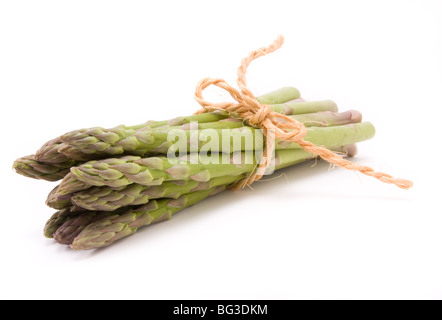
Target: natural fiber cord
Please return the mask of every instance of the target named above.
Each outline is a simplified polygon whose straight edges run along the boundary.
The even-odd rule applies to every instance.
[[[403,189],[408,189],[414,185],[412,181],[393,177],[385,173],[374,171],[371,167],[355,164],[345,159],[341,156],[325,148],[313,144],[303,139],[307,132],[306,126],[294,119],[271,110],[270,106],[260,103],[247,87],[246,80],[246,71],[252,61],[267,54],[275,51],[281,47],[284,41],[283,36],[279,36],[270,46],[258,49],[250,53],[242,62],[237,72],[238,77],[237,82],[240,91],[237,90],[222,79],[214,78],[206,78],[200,81],[196,87],[195,98],[203,108],[196,113],[210,112],[218,110],[226,111],[230,114],[234,115],[261,129],[266,139],[266,146],[258,167],[250,176],[243,179],[236,184],[235,188],[239,189],[249,185],[258,180],[264,175],[265,170],[270,163],[274,147],[275,139],[294,142],[301,146],[304,150],[316,155],[329,162],[340,167],[361,172],[366,175],[371,176],[383,182],[393,184]],[[236,102],[226,102],[214,103],[203,100],[202,93],[209,85],[215,85],[227,91]]]

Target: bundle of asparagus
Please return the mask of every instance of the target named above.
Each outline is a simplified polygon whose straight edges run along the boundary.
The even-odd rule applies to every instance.
[[[50,181],[62,181],[51,191],[45,203],[56,211],[44,227],[44,235],[62,244],[69,245],[74,249],[93,249],[109,245],[136,232],[138,228],[169,219],[177,212],[226,189],[253,172],[259,162],[258,152],[264,148],[265,140],[253,126],[222,111],[186,116],[164,121],[151,121],[135,126],[119,126],[109,129],[99,127],[76,130],[62,135],[46,143],[35,154],[15,160],[13,167],[17,173],[28,177]],[[374,128],[370,122],[362,122],[361,113],[353,110],[338,112],[337,104],[332,101],[306,101],[300,98],[300,93],[296,88],[286,87],[255,98],[262,104],[270,105],[273,111],[289,116],[304,124],[307,128],[306,140],[343,155],[352,156],[356,154],[356,143],[374,137]],[[276,170],[315,158],[313,154],[303,150],[296,143],[276,140],[273,164]],[[170,156],[175,155],[174,142],[170,137],[172,132],[178,132],[185,137],[187,152],[174,161]],[[240,143],[232,143],[238,136]]]

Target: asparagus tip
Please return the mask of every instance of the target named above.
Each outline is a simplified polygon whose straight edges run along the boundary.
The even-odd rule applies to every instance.
[[[357,155],[358,151],[358,149],[356,144],[353,144],[345,146],[346,154],[349,157],[353,157]]]
[[[362,122],[362,113],[356,110],[348,110],[350,111],[346,111],[350,113],[350,120],[353,122]]]

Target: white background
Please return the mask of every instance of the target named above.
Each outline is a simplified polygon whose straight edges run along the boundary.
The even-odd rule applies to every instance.
[[[8,299],[442,299],[442,221],[440,204],[441,166],[440,140],[442,71],[442,7],[440,1],[136,1],[0,1],[0,104],[2,120],[0,266],[0,298]],[[98,251],[77,252],[43,237],[41,228],[54,211],[45,206],[46,195],[56,184],[24,178],[11,170],[13,160],[35,152],[45,141],[71,130],[91,126],[112,127],[121,124],[138,124],[150,119],[160,120],[193,113],[199,107],[193,98],[194,87],[203,76],[221,77],[234,84],[236,71],[241,59],[254,49],[270,44],[279,33],[287,40],[280,50],[253,63],[248,74],[249,87],[257,95],[288,85],[297,87],[307,100],[333,99],[341,110],[358,109],[377,128],[375,139],[359,144],[359,154],[354,161],[415,182],[415,187],[408,191],[344,169],[330,169],[327,163],[305,164],[282,171],[274,180],[253,184],[253,190],[226,192],[187,209],[168,222],[152,226],[110,247]],[[227,96],[212,87],[206,95],[219,101]]]

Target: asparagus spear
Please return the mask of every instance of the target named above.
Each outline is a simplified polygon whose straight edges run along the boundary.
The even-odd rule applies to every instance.
[[[181,140],[185,135],[185,146],[178,142],[179,148],[185,147],[188,150],[205,150],[210,149],[211,152],[219,152],[232,153],[237,151],[258,150],[262,149],[264,145],[264,138],[260,130],[247,126],[230,129],[216,129],[192,130],[176,131],[177,135]],[[371,124],[365,123],[355,126],[349,124],[360,122],[362,117],[358,111],[348,111],[340,114],[332,113],[310,114],[299,117],[308,127],[306,139],[307,140],[317,144],[326,144],[332,147],[346,143],[345,139],[353,136],[352,131],[357,130],[369,130],[374,132]],[[132,144],[133,150],[126,153],[137,155],[136,150],[144,150],[159,154],[167,154],[175,143],[173,136],[169,136],[173,131],[159,132],[150,132],[153,141],[150,145]],[[276,145],[276,149],[294,149],[299,148],[298,144],[291,142],[281,141],[277,141]],[[330,136],[329,142],[323,142]],[[313,127],[313,125],[319,126],[321,127]],[[141,152],[142,157],[145,152]]]
[[[13,168],[17,173],[27,177],[49,181],[56,181],[61,179],[69,172],[71,167],[79,164],[78,162],[70,159],[66,160],[67,161],[51,164],[42,163],[35,160],[33,155],[29,155],[15,160],[13,164]]]
[[[49,194],[46,200],[46,205],[54,209],[60,210],[71,207],[72,203],[71,202],[71,194],[63,195],[61,195],[57,194],[57,193],[59,186],[56,186]]]
[[[60,226],[54,234],[54,239],[59,242],[65,244],[71,244],[72,249],[83,250],[89,250],[107,246],[122,238],[132,235],[141,227],[149,225],[153,223],[170,219],[175,213],[225,189],[226,185],[204,190],[194,191],[180,196],[176,199],[159,199],[150,201],[149,203],[138,207],[125,207],[113,212],[90,212],[88,211],[66,221]],[[294,163],[285,158],[279,158],[277,168],[282,168]],[[344,147],[340,150],[353,155],[355,151],[355,145]],[[312,155],[305,155],[305,158],[298,160],[299,163],[312,157]]]
[[[75,238],[86,228],[90,225],[97,223],[101,226],[109,224],[113,224],[112,226],[104,229],[102,227],[99,232],[104,233],[108,236],[111,228],[119,233],[108,244],[121,238],[128,236],[137,231],[132,227],[131,233],[126,228],[118,230],[118,226],[124,221],[128,222],[130,218],[138,219],[139,227],[164,220],[167,220],[170,216],[164,215],[166,207],[170,209],[175,206],[174,210],[182,209],[195,203],[217,192],[224,190],[225,186],[192,192],[189,197],[186,193],[175,199],[163,199],[155,200],[147,205],[139,206],[134,206],[124,207],[118,210],[110,212],[108,211],[79,211],[74,215],[66,216],[66,220],[62,221],[64,214],[63,210],[58,212],[53,216],[61,215],[60,224],[57,226],[54,222],[53,226],[58,228],[53,232],[52,236],[57,243],[68,245],[72,244]],[[153,209],[158,209],[161,208],[156,214],[150,215]],[[94,246],[99,239],[93,237]],[[144,214],[144,217],[139,217]]]
[[[75,205],[84,209],[94,211],[113,211],[122,207],[132,205],[139,205],[147,203],[149,199],[166,198],[177,198],[184,193],[188,193],[193,191],[206,190],[220,185],[231,184],[242,178],[242,176],[223,176],[212,179],[206,182],[201,182],[190,180],[163,182],[161,185],[153,186],[146,186],[137,184],[133,184],[117,188],[101,187],[95,187],[88,189],[83,192],[78,192],[74,194],[60,195],[57,194],[58,186],[51,191],[45,203],[50,207],[59,210],[71,207]]]
[[[126,133],[124,131],[119,135],[104,135],[103,130],[105,129],[97,128],[90,129],[80,132],[70,133],[61,137],[65,144],[59,150],[69,157],[76,160],[82,160],[87,159],[87,154],[92,159],[102,158],[108,156],[114,156],[127,154],[143,156],[149,153],[167,153],[170,147],[173,143],[168,140],[168,135],[175,129],[185,129],[188,141],[193,131],[189,131],[190,127],[188,123],[180,127],[176,126],[164,126],[160,128],[163,130],[152,130],[148,127],[142,128],[134,132]],[[321,112],[289,116],[303,123],[306,127],[317,126],[332,126],[361,121],[362,117],[358,111],[351,110],[343,113],[327,112]],[[229,121],[220,121],[216,122],[200,123],[197,128],[191,128],[203,130],[208,129],[217,131],[219,136],[222,137],[220,130],[241,128],[246,127],[243,122],[228,118]],[[233,133],[239,130],[232,130]]]
[[[70,245],[73,241],[80,233],[87,226],[97,221],[110,217],[117,215],[121,215],[127,212],[130,209],[127,207],[121,210],[113,212],[84,211],[79,211],[66,217],[64,221],[60,220],[60,223],[55,231],[53,232],[52,237],[57,242],[61,244]],[[56,227],[57,225],[55,222],[52,227]]]
[[[120,187],[134,183],[145,185],[159,185],[165,181],[184,180],[207,181],[215,177],[227,175],[237,175],[254,171],[256,164],[256,160],[253,152],[246,151],[241,154],[250,158],[250,164],[239,166],[232,163],[224,164],[222,160],[228,160],[221,154],[219,158],[201,159],[199,163],[189,163],[189,161],[182,161],[177,164],[171,163],[167,157],[157,157],[143,158],[135,156],[128,156],[120,158],[112,158],[87,162],[77,167],[71,168],[71,172],[63,179],[56,195],[64,195],[87,189],[92,186],[99,186]],[[374,127],[368,122],[356,124],[324,128],[314,127],[315,135],[306,136],[306,140],[330,148],[356,143],[371,138],[374,134]],[[284,148],[284,150],[277,150],[277,155],[290,156],[296,157],[299,153],[293,151],[301,149],[296,144],[279,142],[278,148]],[[209,160],[218,161],[219,164],[211,164]]]
[[[69,171],[70,167],[79,165],[90,158],[97,157],[97,148],[91,150],[96,153],[92,157],[87,153],[91,146],[85,146],[84,142],[77,142],[74,147],[61,142],[57,145],[54,141],[49,145],[59,152],[61,149],[65,150],[66,155],[58,153],[53,163],[45,163],[35,160],[36,157],[32,155],[20,158],[15,161],[13,167],[17,173],[28,177],[50,181],[56,181],[62,179]],[[361,114],[357,111],[350,110],[345,112],[339,113],[328,111],[297,115],[292,117],[301,122],[307,127],[314,126],[333,126],[345,124],[353,122],[360,122],[362,118]],[[214,122],[207,122],[198,123],[198,130],[214,129],[218,130],[240,128],[244,126],[243,122],[238,119],[231,118],[227,118]],[[166,133],[174,129],[191,130],[188,122],[180,126],[160,126],[152,130],[161,132],[153,134],[160,139],[167,139]],[[144,150],[147,152],[150,148],[154,150],[160,146],[165,153],[172,143],[164,142],[152,144]],[[125,145],[123,140],[120,153],[124,151],[129,152],[134,150],[123,150]],[[135,154],[144,154],[144,151],[138,150]],[[106,152],[115,153],[111,151],[113,148],[108,148]],[[130,149],[131,143],[128,143],[126,149]],[[99,145],[105,143],[99,141]],[[140,143],[136,147],[140,149]],[[63,158],[64,162],[56,162],[62,160]]]
[[[232,184],[244,177],[244,175],[236,176],[224,176],[212,179],[207,182],[201,182],[190,180],[178,181],[179,183],[173,181],[164,183],[158,186],[146,186],[135,184],[118,188],[100,187],[94,187],[82,192],[75,193],[71,198],[71,202],[79,207],[89,210],[96,211],[113,211],[125,206],[146,204],[150,199],[167,198],[177,198],[184,193],[188,193],[196,191],[205,190],[221,185],[225,185]],[[355,144],[332,149],[336,152],[352,157],[358,152]],[[286,165],[284,162],[280,162],[276,169],[279,169]],[[304,159],[306,161],[310,159],[310,155]]]
[[[220,186],[209,190],[197,191],[183,195],[177,199],[164,199],[154,200],[144,206],[126,209],[124,213],[111,215],[107,217],[87,225],[73,240],[71,247],[78,250],[88,250],[97,248],[107,246],[118,240],[133,234],[141,227],[149,225],[153,223],[170,219],[173,214],[223,190],[225,186]]]
[[[300,98],[300,94],[299,90],[293,87],[283,87],[281,88],[267,93],[259,96],[256,98],[260,103],[270,105],[280,104],[284,103]]]
[[[59,150],[63,143],[59,137],[51,140],[47,142],[38,150],[34,156],[35,160],[38,161],[51,164],[52,163],[59,163],[68,161],[70,158],[59,151]]]
[[[215,112],[177,118],[165,121],[149,121],[142,125],[130,126],[121,125],[111,129],[95,128],[76,130],[68,133],[62,136],[69,137],[74,136],[79,137],[86,131],[92,132],[103,139],[103,141],[111,141],[124,139],[138,130],[142,128],[155,128],[167,125],[181,125],[192,121],[203,122],[212,122],[224,119],[228,117],[227,114]],[[85,161],[90,160],[90,156],[84,154],[80,151],[64,143],[60,136],[44,144],[35,154],[35,160],[46,163],[53,163],[64,162],[71,159],[70,156],[74,156],[76,160]],[[112,154],[111,150],[108,154]]]
[[[183,117],[178,117],[170,120],[158,121],[149,121],[143,124],[132,126],[120,126],[110,129],[96,128],[76,130],[63,135],[64,139],[68,140],[73,138],[82,139],[84,132],[94,133],[96,137],[100,137],[104,144],[126,139],[139,129],[150,129],[165,126],[176,126],[191,122],[213,122],[224,119],[229,118],[228,114],[224,112],[214,112],[212,113],[205,113]],[[88,154],[84,154],[63,143],[62,139],[59,137],[48,142],[39,149],[35,155],[35,160],[46,163],[52,163],[63,162],[70,158],[64,153],[68,153],[72,156],[74,154],[76,160],[83,161],[92,160]],[[268,103],[273,102],[276,104],[281,104],[299,98],[300,95],[298,89],[291,87],[285,87],[263,95],[256,98],[263,103]],[[120,149],[118,147],[108,150],[108,154],[116,154],[114,152],[119,152]],[[100,148],[98,144],[96,148]]]
[[[223,176],[212,179],[206,182],[200,182],[192,180],[165,182],[158,186],[146,186],[135,184],[114,189],[103,187],[97,187],[89,189],[85,191],[74,194],[71,199],[72,203],[87,210],[96,211],[113,211],[125,206],[146,204],[150,199],[167,198],[176,199],[183,194],[198,191],[207,190],[222,185],[229,185],[241,179],[242,175],[236,176]]]
[[[49,181],[56,181],[62,179],[69,171],[70,167],[76,166],[89,159],[91,155],[85,154],[88,147],[83,145],[79,142],[75,145],[79,148],[63,144],[59,138],[59,144],[54,143],[56,140],[46,144],[58,152],[62,148],[69,156],[59,153],[52,159],[55,159],[53,163],[45,163],[35,160],[36,156],[32,155],[20,158],[14,162],[13,167],[19,174],[36,179],[41,179]],[[340,125],[352,122],[360,122],[362,117],[358,111],[351,110],[346,112],[338,113],[328,111],[297,115],[292,117],[301,122],[306,126],[333,126]],[[203,122],[198,124],[198,130],[215,129],[227,129],[240,128],[244,126],[243,122],[238,119],[231,118],[227,118],[214,122]],[[160,126],[153,130],[165,133],[175,129],[190,130],[189,122],[179,126]],[[157,133],[161,139],[166,139],[166,134]],[[171,144],[162,142],[163,150]],[[111,148],[106,151],[112,153]],[[58,161],[64,160],[63,163]]]
[[[320,111],[312,113],[291,115],[290,117],[302,123],[307,127],[316,126],[335,126],[350,123],[361,122],[362,116],[360,112],[355,110],[351,110],[339,113],[331,111]],[[180,126],[164,126],[152,129],[152,131],[169,132],[177,129],[188,130],[222,129],[229,129],[240,128],[246,126],[244,122],[240,119],[232,118],[226,118],[216,122],[198,123],[187,123]],[[74,140],[68,143],[75,147],[77,147],[81,150],[85,145]]]
[[[281,104],[277,104],[272,106],[273,111],[287,115],[293,115],[311,113],[319,112],[324,111],[328,111],[337,112],[338,108],[335,102],[331,100],[311,101],[301,101],[297,99],[296,100]]]
[[[57,229],[65,223],[72,215],[69,208],[65,208],[53,214],[49,220],[46,223],[44,227],[44,236],[48,238],[53,238],[53,234],[57,231]]]
[[[164,198],[160,198],[152,201],[147,205],[121,207],[114,211],[78,211],[73,213],[67,209],[56,212],[48,222],[45,228],[45,235],[48,237],[53,237],[58,243],[70,245],[78,235],[86,228],[93,229],[95,234],[101,234],[109,232],[109,230],[125,230],[128,228],[121,225],[122,220],[130,218],[132,223],[134,216],[129,214],[136,212],[140,214],[136,216],[137,224],[137,228],[147,225],[151,223],[160,221],[162,219],[146,219],[140,220],[139,215],[147,215],[147,217],[152,217],[152,210],[156,210],[161,204],[166,202]],[[222,180],[218,180],[219,186],[215,187],[216,183],[210,182],[211,188],[208,188],[208,184],[199,186],[188,193],[193,193],[212,190],[216,189],[221,190],[228,186],[233,180],[224,180],[225,184],[221,185]],[[334,150],[352,157],[357,153],[356,145],[348,145]],[[174,204],[179,204],[187,195],[188,188],[184,187],[177,192],[180,196],[175,197],[175,200],[182,199]],[[286,167],[294,163],[283,158],[278,160],[277,169]],[[98,245],[95,236],[93,242],[86,241],[87,245],[81,245],[85,249],[91,249]],[[311,159],[312,155],[308,154],[306,157],[299,160],[301,162]],[[178,211],[186,206],[173,206]],[[122,238],[119,234],[114,240]],[[160,196],[164,193],[160,192],[155,196]],[[123,236],[132,234],[123,232]],[[88,227],[96,222],[96,226]],[[112,242],[107,241],[106,246]],[[170,214],[162,217],[170,217]],[[117,226],[112,224],[117,223]],[[172,202],[166,201],[170,204]]]
[[[81,192],[81,191],[73,194],[57,195],[58,186],[50,193],[46,202],[49,207],[59,210],[70,207],[73,204],[84,209],[95,211],[112,211],[125,206],[146,204],[150,199],[163,198],[178,198],[181,194],[201,190],[205,190],[209,188],[224,184],[233,183],[244,177],[244,175],[232,176],[227,175],[212,179],[207,182],[201,182],[189,180],[165,182],[158,186],[146,186],[138,184],[133,184],[117,188],[103,187],[93,187]],[[356,144],[334,148],[332,150],[350,157],[356,155],[357,151]],[[283,167],[284,163],[279,163],[278,169]],[[309,155],[304,161],[310,159]]]

